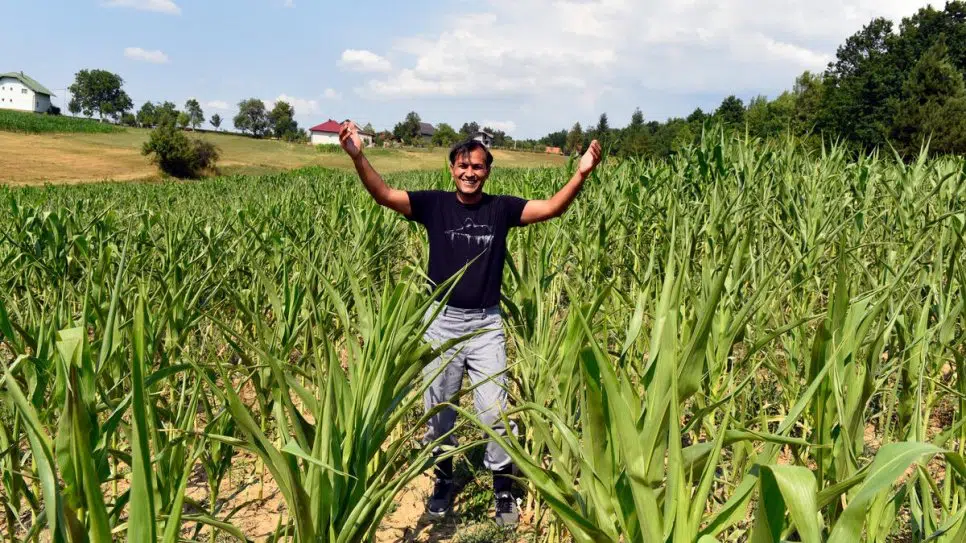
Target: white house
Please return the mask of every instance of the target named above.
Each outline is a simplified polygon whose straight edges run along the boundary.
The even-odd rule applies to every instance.
[[[51,108],[51,98],[54,94],[38,82],[21,72],[0,73],[0,108],[45,113]]]
[[[309,129],[310,137],[310,143],[313,145],[326,144],[339,144],[339,134],[341,123],[330,118],[328,121],[312,127]],[[368,134],[359,128],[358,134],[364,145],[368,147],[373,144],[373,134]]]
[[[493,135],[486,131],[480,130],[473,134],[471,138],[472,139],[482,142],[486,147],[491,147],[493,139]]]

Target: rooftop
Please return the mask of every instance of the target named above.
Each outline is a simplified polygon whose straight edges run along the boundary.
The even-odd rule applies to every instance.
[[[50,96],[55,96],[52,92],[35,80],[21,72],[11,72],[0,74],[0,78],[7,77],[17,79],[30,89],[39,94],[44,94]]]

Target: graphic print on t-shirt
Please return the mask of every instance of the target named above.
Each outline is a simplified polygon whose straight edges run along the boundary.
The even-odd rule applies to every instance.
[[[492,243],[493,239],[493,231],[490,225],[479,225],[474,222],[472,218],[466,218],[462,227],[455,229],[444,231],[450,242],[454,243],[458,240],[465,241],[468,245],[480,247],[488,249]]]

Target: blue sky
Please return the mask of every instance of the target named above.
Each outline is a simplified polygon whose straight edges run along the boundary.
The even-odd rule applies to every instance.
[[[924,2],[900,0],[685,0],[658,3],[641,0],[430,0],[337,2],[313,0],[1,0],[8,22],[0,36],[0,72],[22,70],[55,92],[54,104],[64,106],[69,99],[66,90],[80,68],[101,68],[120,74],[137,109],[144,101],[174,101],[180,108],[189,97],[198,98],[208,118],[215,112],[230,120],[243,98],[284,99],[294,105],[300,125],[307,127],[332,118],[371,122],[376,129],[390,129],[412,109],[425,121],[455,125],[473,121],[503,129],[516,138],[537,137],[578,123],[591,125],[605,111],[612,126],[624,126],[637,106],[649,121],[687,115],[695,107],[712,110],[732,92],[746,100],[760,93],[772,97],[791,86],[802,70],[822,70],[843,40],[877,15],[896,21],[915,12]]]

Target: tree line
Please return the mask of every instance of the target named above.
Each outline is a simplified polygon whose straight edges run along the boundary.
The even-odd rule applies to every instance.
[[[190,127],[197,129],[205,122],[205,114],[198,100],[191,98],[186,101],[182,110],[178,109],[176,104],[170,101],[156,102],[147,101],[133,114],[133,101],[123,89],[124,80],[117,74],[99,69],[85,69],[75,73],[75,81],[68,89],[72,97],[67,109],[74,115],[81,114],[88,117],[97,116],[101,121],[108,120],[121,125],[154,128],[167,123],[182,129]],[[238,112],[233,119],[234,128],[257,138],[270,136],[289,141],[308,141],[308,133],[297,124],[294,107],[286,101],[277,101],[271,110],[267,109],[265,103],[256,97],[238,102]],[[216,112],[208,120],[215,129],[219,131],[224,119]]]
[[[523,147],[557,146],[570,154],[586,147],[591,139],[600,139],[613,155],[663,157],[697,140],[706,122],[716,122],[754,137],[767,138],[792,133],[818,145],[823,139],[841,141],[857,152],[894,148],[902,157],[916,156],[927,142],[933,154],[965,154],[966,146],[966,1],[950,1],[940,10],[929,6],[902,20],[898,27],[885,18],[875,18],[838,47],[835,58],[822,73],[803,72],[791,88],[770,101],[766,96],[756,96],[746,104],[734,95],[726,97],[714,112],[706,113],[698,108],[685,118],[646,122],[639,108],[633,114],[627,127],[611,128],[606,113],[594,123],[553,132],[539,139],[516,142]]]

